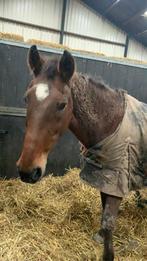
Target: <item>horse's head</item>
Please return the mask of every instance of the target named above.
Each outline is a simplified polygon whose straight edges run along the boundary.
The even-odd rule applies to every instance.
[[[32,46],[29,51],[28,60],[29,65],[35,76],[29,85],[25,95],[27,104],[26,130],[25,134],[23,147],[21,155],[17,163],[18,170],[22,181],[30,183],[35,183],[44,175],[48,155],[59,138],[68,127],[72,116],[72,102],[70,90],[68,86],[68,83],[74,72],[75,63],[73,57],[69,52],[65,51],[64,52],[60,59],[56,59],[47,61],[40,56],[36,47],[37,46]]]

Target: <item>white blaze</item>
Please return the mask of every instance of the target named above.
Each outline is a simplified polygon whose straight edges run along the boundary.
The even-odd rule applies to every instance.
[[[48,96],[49,96],[49,89],[47,84],[43,83],[40,83],[36,85],[36,97],[38,101],[42,101],[43,100]]]

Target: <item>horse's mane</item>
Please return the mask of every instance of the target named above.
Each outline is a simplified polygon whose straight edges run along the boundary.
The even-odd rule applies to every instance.
[[[83,100],[84,104],[87,103],[87,108],[92,108],[94,104],[95,104],[99,102],[100,104],[102,100],[105,104],[111,99],[115,96],[115,98],[117,94],[118,98],[118,99],[123,96],[122,95],[123,91],[118,89],[111,88],[101,77],[102,76],[96,77],[94,77],[90,75],[81,73],[75,72],[69,84],[71,88],[73,95],[73,96],[77,96],[81,97],[81,101]],[[58,56],[56,57],[50,57],[46,59],[43,67],[43,73],[45,73],[48,78],[53,80],[58,74],[58,68],[59,58]],[[72,89],[74,84],[76,85],[76,88]],[[90,100],[92,104],[90,104]]]
[[[105,90],[110,90],[111,89],[109,85],[106,83],[105,82],[100,76],[97,78],[95,77],[93,80],[92,76],[88,76],[89,80],[89,84],[90,83],[96,87],[97,88],[99,88]]]
[[[86,80],[85,81],[92,85],[92,86],[100,89],[106,91],[111,91],[112,89],[102,78],[101,76],[96,76],[94,77],[90,75],[77,72],[75,74],[80,78],[78,79],[82,78]],[[52,57],[46,58],[45,56],[44,60],[45,60],[43,71],[45,74],[46,72],[47,77],[51,79],[54,79],[58,72],[57,71],[58,64],[59,60],[59,57]],[[118,91],[117,88],[116,91]]]
[[[116,109],[116,107],[119,103],[123,102],[124,98],[123,92],[122,90],[114,89],[110,88],[101,78],[95,79],[92,78],[92,77],[85,74],[79,73],[75,73],[75,74],[71,80],[70,86],[72,94],[74,105],[74,110],[77,118],[82,122],[84,117],[86,122],[92,126],[96,125],[98,121],[100,121],[102,117],[107,118],[108,110],[112,109],[111,110],[111,115],[113,118],[113,113]]]
[[[96,88],[106,91],[110,91],[122,93],[126,93],[127,91],[121,88],[116,88],[112,87],[107,83],[105,81],[100,75],[98,76],[94,76],[94,77],[91,75],[80,73],[79,72],[79,77],[80,75],[84,78],[88,78],[86,79],[90,82],[88,83],[91,84]]]

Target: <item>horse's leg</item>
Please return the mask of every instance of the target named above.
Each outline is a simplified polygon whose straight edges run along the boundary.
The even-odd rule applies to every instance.
[[[106,197],[108,195],[104,194],[106,193],[100,192],[101,197],[101,201],[103,210],[105,209]]]
[[[102,231],[101,229],[104,239],[104,246],[103,261],[113,261],[114,259],[114,254],[112,238],[112,234],[117,216],[120,204],[122,200],[122,198],[119,198],[114,196],[106,195],[106,200],[104,208],[103,216],[102,221]]]
[[[99,243],[103,243],[104,242],[103,237],[103,232],[102,227],[100,230],[93,235],[93,239],[97,242]],[[103,213],[105,208],[106,198],[107,195],[105,193],[101,192],[100,193],[101,198],[102,210],[102,216],[103,218]],[[101,225],[102,223],[102,218],[101,220]]]

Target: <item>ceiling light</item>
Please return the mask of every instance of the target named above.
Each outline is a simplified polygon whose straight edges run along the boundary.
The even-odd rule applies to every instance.
[[[145,11],[142,16],[147,17],[147,11]]]

